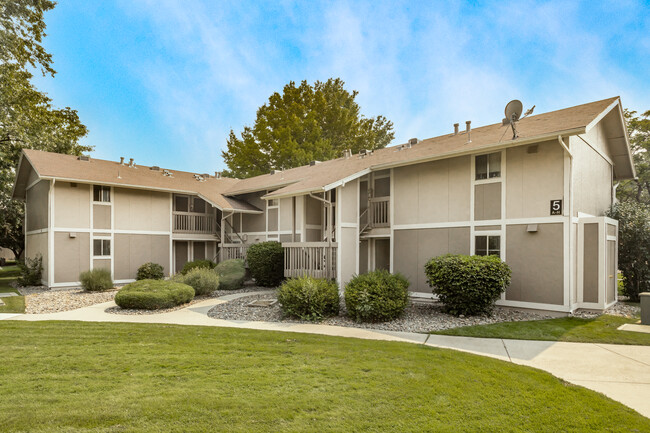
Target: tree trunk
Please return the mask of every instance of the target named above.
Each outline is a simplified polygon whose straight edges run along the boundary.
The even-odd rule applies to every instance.
[[[639,203],[641,202],[641,197],[643,189],[643,186],[639,181],[635,181],[637,185],[636,201]]]

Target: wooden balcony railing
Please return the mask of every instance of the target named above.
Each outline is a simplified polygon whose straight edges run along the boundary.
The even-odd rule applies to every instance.
[[[284,276],[289,278],[294,277],[298,277],[307,275],[317,278],[335,279],[337,272],[337,243],[319,242],[293,242],[291,243],[283,243],[284,251]]]
[[[246,260],[246,255],[248,247],[247,245],[238,243],[225,243],[220,245],[221,250],[223,253],[222,258],[219,260],[224,261],[232,259],[241,259]]]
[[[369,214],[369,225],[371,228],[388,227],[390,226],[390,197],[377,197],[369,199],[369,206],[368,210]]]
[[[216,234],[216,221],[214,215],[208,215],[194,214],[182,212],[173,212],[173,219],[174,223],[173,228],[174,232],[206,234]]]

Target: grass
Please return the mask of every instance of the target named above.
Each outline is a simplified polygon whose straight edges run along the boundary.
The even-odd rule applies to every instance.
[[[462,327],[434,332],[436,334],[460,336],[529,340],[562,341],[573,342],[635,345],[650,346],[650,334],[616,330],[622,325],[628,323],[638,323],[638,318],[633,319],[609,315],[603,315],[592,319],[584,319],[572,317],[534,321],[506,322],[487,325],[481,325]]]
[[[19,294],[20,293],[8,284],[17,279],[19,275],[19,270],[17,266],[13,265],[14,266],[4,266],[0,272],[0,293],[6,293],[11,292]],[[0,298],[6,304],[0,307],[0,313],[24,313],[25,309],[25,301],[23,296],[17,296],[13,297],[8,297]]]
[[[475,355],[417,345],[300,334],[234,329],[150,324],[0,321],[3,353],[0,369],[0,422],[3,432],[194,432],[217,431],[240,432],[430,432],[488,431],[515,432],[650,431],[650,420],[599,393],[568,384],[542,371]]]

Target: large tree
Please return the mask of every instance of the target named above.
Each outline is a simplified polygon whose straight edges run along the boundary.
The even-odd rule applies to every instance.
[[[617,190],[617,195],[620,201],[635,201],[641,203],[650,204],[650,110],[646,111],[642,115],[638,116],[636,111],[625,110],[624,114],[627,123],[630,143],[637,175],[637,179],[624,181],[619,186]]]
[[[41,45],[45,32],[44,13],[54,7],[55,3],[47,0],[22,0],[16,1],[0,0],[0,247],[9,248],[19,257],[24,249],[23,233],[23,205],[10,199],[17,164],[22,149],[27,148],[72,154],[80,154],[93,148],[78,143],[87,133],[87,129],[80,121],[76,111],[68,107],[61,109],[55,108],[47,95],[37,90],[31,83],[32,75],[28,68],[37,68],[44,74],[55,75],[51,56]]]
[[[325,82],[316,81],[313,86],[303,80],[298,87],[294,81],[284,87],[282,94],[274,93],[264,105],[258,109],[255,124],[251,127],[246,126],[238,137],[231,129],[226,149],[222,155],[228,167],[227,176],[245,178],[267,173],[272,169],[288,169],[306,164],[313,160],[328,160],[341,156],[346,148],[356,152],[362,149],[378,149],[386,146],[394,139],[393,123],[382,116],[367,118],[360,113],[360,107],[355,101],[358,91],[346,91],[343,80],[330,78]]]

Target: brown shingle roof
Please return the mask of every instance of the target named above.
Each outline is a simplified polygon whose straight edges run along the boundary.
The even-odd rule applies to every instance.
[[[222,192],[230,188],[237,183],[238,179],[208,177],[203,181],[196,180],[193,173],[171,170],[172,176],[164,176],[162,167],[159,171],[153,170],[148,166],[136,165],[132,167],[122,165],[116,161],[110,161],[91,158],[88,162],[80,160],[76,156],[25,149],[24,156],[41,178],[63,179],[74,182],[85,182],[137,188],[141,188],[199,195],[206,200],[221,209],[254,212],[260,212],[258,208],[242,200],[223,196]]]
[[[513,141],[510,127],[500,123],[471,129],[471,142],[467,143],[467,135],[463,132],[457,135],[449,134],[423,140],[413,147],[400,150],[395,146],[374,151],[372,155],[362,158],[357,154],[347,159],[343,158],[327,161],[311,166],[303,166],[275,173],[242,180],[231,187],[225,194],[234,195],[247,191],[280,188],[266,196],[274,197],[321,190],[327,186],[368,169],[380,169],[384,166],[402,165],[421,160],[450,156],[457,154],[510,144],[525,143],[528,139],[550,135],[577,133],[578,129],[583,129],[607,108],[617,101],[619,97],[616,97],[524,118],[517,123],[518,139]]]

